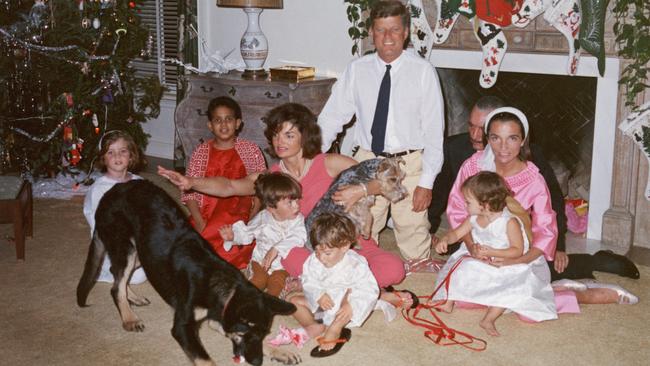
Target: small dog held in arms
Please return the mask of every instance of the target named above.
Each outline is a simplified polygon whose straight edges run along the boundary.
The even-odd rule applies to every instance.
[[[298,355],[265,344],[264,338],[269,334],[275,314],[292,314],[296,309],[294,305],[259,291],[233,266],[214,253],[207,242],[192,228],[183,212],[169,195],[160,188],[145,180],[134,180],[115,186],[105,194],[99,204],[96,215],[96,229],[91,242],[83,274],[77,288],[77,304],[83,308],[99,273],[105,252],[112,262],[111,271],[115,280],[110,292],[117,307],[125,330],[139,332],[144,331],[144,325],[129,305],[148,305],[149,301],[128,290],[128,281],[139,260],[152,286],[168,304],[174,308],[173,336],[186,354],[195,365],[215,365],[199,339],[199,327],[205,320],[231,340],[236,361],[244,359],[252,365],[262,365],[264,355],[285,364],[296,364],[301,361]]]
[[[374,203],[375,199],[373,195],[368,195],[358,201],[346,212],[344,207],[333,202],[332,196],[342,185],[366,184],[376,178],[381,184],[381,195],[392,202],[396,202],[406,197],[407,189],[401,184],[405,174],[400,168],[400,164],[404,163],[403,159],[399,157],[392,158],[377,158],[366,160],[343,171],[337,177],[306,219],[306,226],[308,233],[312,223],[322,212],[334,212],[342,214],[348,217],[354,222],[358,233],[367,239],[370,235],[372,224],[372,216],[369,209]]]

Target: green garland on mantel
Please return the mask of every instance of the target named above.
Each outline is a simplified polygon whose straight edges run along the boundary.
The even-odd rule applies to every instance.
[[[618,53],[620,57],[630,60],[629,64],[622,70],[619,82],[626,89],[625,105],[631,107],[633,111],[638,110],[637,96],[650,86],[647,84],[650,58],[650,0],[616,0],[613,10],[616,20],[613,29],[616,36],[616,42],[619,49]],[[648,150],[648,144],[645,145]]]
[[[618,55],[631,61],[623,70],[619,82],[626,90],[625,105],[631,107],[633,111],[638,110],[637,96],[650,86],[647,84],[650,58],[650,0],[615,0],[613,11],[616,21],[613,28],[616,42],[619,48]],[[352,55],[361,55],[360,41],[369,36],[367,20],[362,18],[363,13],[370,10],[379,0],[343,0],[347,4],[346,13],[351,25],[348,29],[348,34],[354,43],[351,50]]]

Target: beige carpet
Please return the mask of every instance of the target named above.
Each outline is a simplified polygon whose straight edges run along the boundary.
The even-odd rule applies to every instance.
[[[111,301],[108,284],[97,284],[89,296],[90,307],[82,309],[76,306],[75,291],[84,263],[89,241],[88,227],[82,213],[82,197],[71,200],[35,200],[34,237],[27,240],[26,261],[16,261],[13,245],[6,238],[12,235],[11,225],[0,225],[0,365],[183,365],[189,362],[170,334],[172,323],[172,311],[147,283],[135,286],[136,290],[150,299],[152,304],[135,310],[147,325],[144,333],[129,333],[122,330],[116,309]],[[487,340],[487,350],[480,352],[470,351],[458,346],[438,346],[425,339],[422,329],[411,326],[400,317],[387,325],[380,313],[374,313],[363,327],[353,329],[351,342],[333,357],[319,360],[310,358],[309,351],[314,345],[313,341],[300,351],[304,365],[437,365],[551,365],[562,364],[585,365],[644,365],[650,358],[650,301],[650,267],[640,267],[642,280],[629,280],[612,275],[597,273],[599,280],[621,284],[638,295],[643,300],[635,306],[601,305],[583,306],[581,315],[561,315],[559,320],[535,324],[522,323],[512,314],[505,314],[496,324],[503,336],[495,338],[489,337],[477,326],[483,311],[475,310],[461,310],[441,317],[451,326]],[[219,365],[232,365],[230,342],[204,326],[201,336],[208,351]],[[413,274],[400,287],[410,288],[422,296],[431,293],[434,274]],[[275,324],[297,325],[291,317],[277,317]],[[392,232],[383,233],[382,242],[391,242]]]

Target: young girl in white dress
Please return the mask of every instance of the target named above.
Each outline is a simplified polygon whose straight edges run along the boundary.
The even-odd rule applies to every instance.
[[[97,162],[97,167],[105,173],[93,183],[87,192],[84,200],[83,213],[90,227],[91,238],[94,232],[95,222],[95,214],[98,204],[105,193],[112,188],[115,184],[125,182],[134,179],[142,179],[141,177],[128,171],[137,167],[143,162],[138,147],[132,138],[128,133],[118,130],[113,130],[105,133],[100,144],[100,149]],[[102,282],[113,283],[114,279],[110,271],[111,263],[107,255],[105,256],[99,276],[97,281]],[[130,280],[130,284],[139,284],[145,282],[147,278],[142,267],[138,267],[134,272]]]
[[[304,263],[301,278],[304,294],[291,297],[290,301],[298,308],[293,316],[305,329],[309,337],[316,338],[319,345],[311,351],[311,357],[326,357],[338,352],[345,342],[349,341],[351,334],[349,327],[360,327],[375,307],[379,294],[379,288],[365,258],[349,248],[356,242],[356,229],[351,220],[341,215],[333,213],[324,213],[315,219],[310,230],[310,241],[314,247],[314,251]],[[315,318],[322,319],[322,323],[317,322]]]
[[[488,306],[485,317],[479,322],[489,335],[498,336],[494,321],[507,309],[533,321],[543,321],[557,318],[553,292],[550,283],[550,273],[542,255],[531,263],[497,267],[489,263],[494,258],[517,258],[529,250],[530,230],[530,222],[526,212],[512,197],[504,180],[496,173],[485,171],[472,176],[463,183],[462,190],[470,217],[457,228],[446,234],[436,246],[436,252],[441,253],[447,252],[447,245],[458,241],[470,232],[475,243],[479,243],[479,259],[470,257],[464,244],[449,259],[438,275],[435,288],[445,279],[452,268],[461,261],[451,274],[448,291],[443,285],[432,299],[441,311],[452,312],[455,300]]]
[[[279,296],[285,284],[288,273],[281,264],[281,258],[285,258],[294,247],[304,247],[307,237],[303,215],[299,211],[299,200],[301,196],[301,185],[294,179],[285,173],[276,172],[261,174],[255,182],[255,195],[261,201],[263,209],[247,224],[240,220],[231,225],[225,225],[218,229],[224,241],[224,250],[229,251],[233,245],[247,245],[256,242],[249,265],[249,269],[252,274],[250,281],[258,288],[274,296]]]

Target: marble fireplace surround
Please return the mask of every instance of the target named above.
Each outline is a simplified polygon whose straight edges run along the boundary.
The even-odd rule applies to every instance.
[[[598,73],[596,58],[583,55],[580,59],[577,76],[597,77],[595,121],[594,128],[589,205],[589,219],[587,235],[588,239],[599,240],[603,239],[603,221],[604,214],[609,209],[612,195],[613,171],[616,137],[618,93],[619,59],[615,58],[606,58],[606,73],[602,78]],[[567,58],[566,54],[535,54],[509,52],[504,56],[500,71],[552,75],[566,75],[566,66]],[[479,51],[440,49],[431,50],[430,61],[434,66],[453,69],[480,70],[483,54]]]

